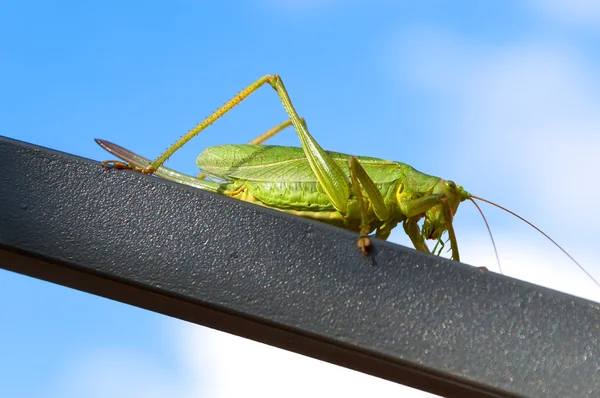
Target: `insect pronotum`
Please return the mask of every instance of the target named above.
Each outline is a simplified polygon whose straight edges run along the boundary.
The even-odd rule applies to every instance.
[[[101,163],[105,166],[111,163],[116,168],[126,168],[239,199],[359,232],[358,247],[367,256],[371,243],[368,235],[374,231],[376,238],[387,239],[392,229],[400,222],[417,250],[431,253],[424,240],[435,240],[434,254],[440,255],[445,242],[442,237],[446,232],[450,242],[451,258],[460,262],[459,250],[453,224],[453,218],[461,202],[468,200],[474,203],[489,227],[475,199],[489,203],[517,217],[543,234],[563,252],[600,287],[599,283],[565,250],[536,226],[513,212],[488,200],[472,195],[452,181],[422,173],[404,163],[368,157],[350,155],[323,150],[308,131],[305,121],[298,115],[279,75],[266,75],[252,83],[177,141],[153,162],[115,144],[101,140],[96,140],[102,147],[125,162],[110,159]],[[164,162],[190,140],[266,83],[275,89],[290,119],[273,128],[246,145],[223,145],[206,148],[195,161],[203,174],[194,177],[163,167]],[[260,144],[292,124],[300,140],[302,147],[266,146]],[[498,258],[493,236],[492,241]]]

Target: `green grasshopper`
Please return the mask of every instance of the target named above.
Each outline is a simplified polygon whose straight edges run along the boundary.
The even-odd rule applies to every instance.
[[[489,231],[487,221],[474,199],[484,201],[511,213],[543,234],[567,255],[599,286],[598,282],[561,247],[535,225],[507,209],[485,199],[473,195],[451,181],[423,173],[404,163],[327,151],[323,150],[308,131],[306,124],[295,109],[279,75],[266,75],[247,87],[177,141],[153,162],[115,144],[97,139],[99,145],[127,163],[116,160],[103,161],[103,165],[113,164],[115,168],[125,168],[161,177],[173,181],[359,232],[358,246],[364,255],[368,254],[371,243],[368,235],[375,231],[375,238],[386,239],[400,221],[417,251],[430,252],[425,239],[437,241],[434,253],[439,255],[444,245],[442,236],[446,231],[450,242],[451,258],[460,262],[459,250],[452,220],[460,203],[466,200],[472,201],[480,212]],[[266,83],[276,91],[290,119],[268,131],[247,145],[224,145],[206,148],[195,161],[202,172],[197,178],[163,167],[164,162],[186,143]],[[292,124],[303,147],[266,146],[259,144]],[[418,223],[423,220],[422,228]]]

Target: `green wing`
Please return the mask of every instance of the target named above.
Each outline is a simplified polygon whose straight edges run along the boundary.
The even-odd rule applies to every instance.
[[[316,177],[310,168],[302,148],[294,147],[250,145],[223,145],[208,148],[197,158],[197,166],[205,173],[220,180],[229,181],[239,180],[252,181],[259,183],[317,183]],[[402,179],[404,192],[424,193],[430,190],[439,178],[422,173],[403,163],[362,156],[356,157],[373,181],[380,186]],[[216,192],[220,190],[220,185],[210,181],[202,180],[171,170],[162,166],[156,173],[160,177],[181,183]],[[103,148],[134,166],[145,167],[150,161],[118,145],[102,140],[96,140]],[[351,155],[335,152],[326,151],[335,160],[345,174],[349,175],[347,160]]]
[[[241,180],[261,182],[317,182],[316,177],[310,168],[303,149],[299,147],[271,146],[258,145],[223,145],[208,148],[200,154],[196,162],[199,168],[206,174],[219,179],[228,180]],[[358,156],[357,158],[375,183],[381,183],[392,182],[398,179],[402,173],[403,164],[375,158]],[[347,160],[352,155],[327,151],[328,155],[337,163],[345,174],[349,175]]]

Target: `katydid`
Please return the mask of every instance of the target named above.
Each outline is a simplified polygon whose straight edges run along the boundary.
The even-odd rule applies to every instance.
[[[512,214],[539,231],[561,250],[600,287],[599,283],[569,254],[545,233],[527,220],[497,204],[471,194],[452,181],[422,173],[404,163],[360,156],[355,156],[323,150],[310,133],[303,119],[298,115],[279,75],[266,75],[247,87],[177,141],[153,162],[115,144],[101,140],[96,140],[102,147],[125,162],[114,160],[103,161],[103,165],[113,164],[117,168],[127,168],[147,174],[153,174],[166,179],[355,231],[359,232],[358,247],[367,256],[371,245],[369,234],[375,231],[375,237],[386,240],[397,223],[402,223],[405,231],[417,250],[430,253],[425,239],[437,240],[436,248],[444,245],[443,234],[447,231],[452,260],[460,261],[459,250],[453,224],[453,218],[461,202],[468,200],[473,202],[483,217],[489,232],[489,227],[475,199],[487,202]],[[195,178],[164,167],[165,161],[186,143],[266,83],[276,91],[289,119],[246,145],[223,145],[206,148],[195,161],[202,174]],[[293,126],[301,142],[301,147],[268,146],[261,143],[289,126]],[[434,253],[439,255],[441,251],[434,248]]]

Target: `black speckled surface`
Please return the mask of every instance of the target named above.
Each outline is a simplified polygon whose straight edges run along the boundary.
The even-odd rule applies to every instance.
[[[0,137],[0,267],[138,306],[294,351],[438,394],[460,396],[600,397],[600,305],[592,302],[381,241],[375,241],[375,254],[365,259],[356,248],[356,234],[132,172],[103,169],[99,163]]]

